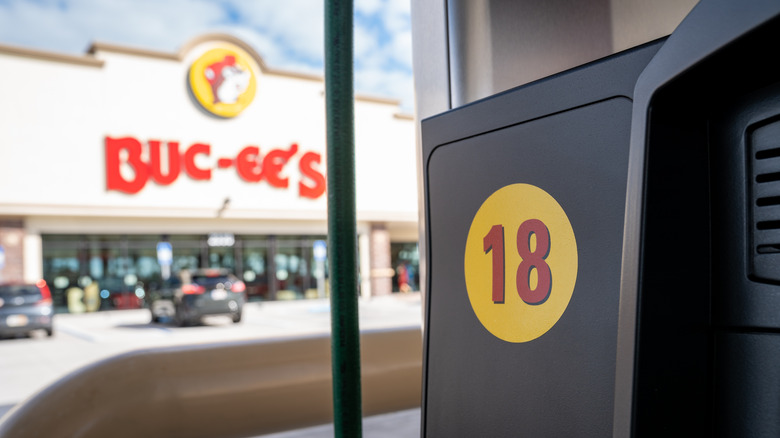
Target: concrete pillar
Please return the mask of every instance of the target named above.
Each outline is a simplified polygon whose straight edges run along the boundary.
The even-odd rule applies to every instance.
[[[392,279],[394,272],[391,262],[391,256],[390,235],[385,224],[372,224],[370,231],[370,244],[371,286],[372,296],[388,295],[392,293]]]
[[[23,263],[24,275],[24,281],[28,283],[33,283],[43,278],[43,265],[42,242],[41,234],[27,230],[24,237],[23,249],[24,255]]]
[[[372,289],[371,270],[371,261],[372,259],[370,251],[370,233],[366,230],[361,230],[359,233],[358,238],[360,273],[360,297],[363,299],[370,299],[373,293]]]
[[[4,265],[0,271],[0,281],[5,282],[22,282],[24,279],[24,239],[25,235],[22,221],[18,220],[2,220],[0,223],[0,244],[3,250]]]

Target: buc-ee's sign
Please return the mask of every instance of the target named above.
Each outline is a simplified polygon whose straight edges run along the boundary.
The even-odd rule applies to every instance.
[[[290,184],[288,175],[297,170],[300,175],[297,190],[299,197],[316,199],[324,194],[326,187],[325,177],[318,169],[321,159],[320,153],[299,151],[298,144],[293,144],[287,148],[263,150],[256,146],[246,146],[234,156],[217,158],[216,167],[203,167],[202,163],[211,161],[211,146],[206,143],[194,143],[183,149],[177,141],[162,142],[157,140],[149,140],[145,144],[133,137],[112,138],[106,136],[105,147],[107,189],[132,194],[138,193],[151,181],[159,185],[167,186],[175,182],[183,172],[193,180],[211,180],[213,170],[235,169],[239,177],[249,183],[265,182],[274,188],[287,189]],[[227,119],[237,116],[253,102],[257,80],[254,73],[258,68],[252,56],[236,45],[223,42],[199,56],[190,66],[188,77],[189,88],[198,105],[218,119]]]
[[[182,149],[177,141],[166,141],[167,156],[167,166],[163,162],[163,142],[156,140],[149,140],[145,146],[138,139],[131,137],[114,138],[106,136],[105,143],[106,171],[107,189],[132,194],[138,193],[151,181],[163,186],[173,184],[183,172],[193,180],[211,180],[213,171],[234,168],[240,178],[249,183],[258,183],[265,182],[275,188],[288,189],[290,183],[289,172],[297,171],[300,175],[297,190],[299,197],[316,199],[324,194],[326,187],[326,179],[318,169],[321,161],[321,154],[312,151],[300,152],[297,144],[293,144],[287,148],[273,149],[262,152],[258,146],[246,146],[233,157],[219,157],[215,169],[201,165],[211,158],[211,145],[204,143],[196,143]],[[132,171],[122,172],[123,166]]]

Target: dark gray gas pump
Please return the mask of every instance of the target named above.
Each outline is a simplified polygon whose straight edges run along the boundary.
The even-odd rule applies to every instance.
[[[422,436],[591,436],[638,437],[677,436],[780,437],[780,71],[772,53],[780,38],[780,2],[702,0],[668,38],[661,39],[427,118],[421,123],[426,277],[426,305]]]
[[[615,436],[685,435],[739,437],[780,437],[780,221],[779,134],[780,106],[780,70],[770,55],[780,38],[780,3],[772,1],[742,3],[718,0],[701,2],[673,33],[640,76],[635,91],[622,279],[615,408]]]
[[[624,214],[633,90],[636,79],[661,45],[659,41],[422,121],[427,228],[428,270],[423,431],[423,436],[608,436],[612,431],[615,364]]]

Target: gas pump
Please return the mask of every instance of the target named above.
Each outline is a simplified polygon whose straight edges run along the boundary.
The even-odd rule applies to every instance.
[[[780,435],[780,252],[780,71],[772,60],[772,45],[780,39],[780,5],[773,2],[736,3],[702,0],[671,35],[446,111],[422,120],[420,156],[423,198],[426,300],[422,436],[647,436],[676,435],[746,437]]]

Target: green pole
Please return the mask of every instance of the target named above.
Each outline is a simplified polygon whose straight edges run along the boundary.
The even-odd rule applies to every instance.
[[[325,79],[327,126],[328,224],[331,316],[331,340],[335,437],[362,437],[362,421],[359,330],[358,319],[357,238],[355,196],[354,123],[353,66],[353,0],[325,0]]]

